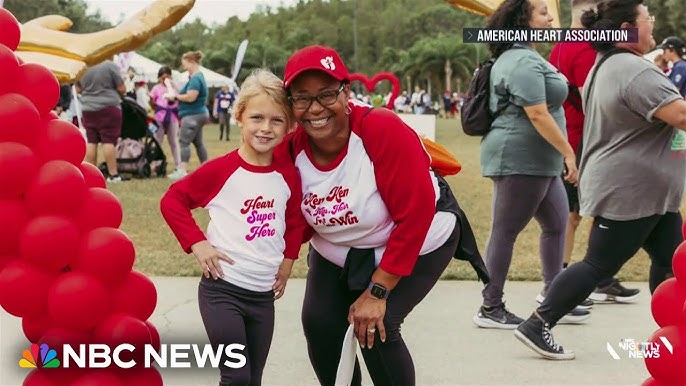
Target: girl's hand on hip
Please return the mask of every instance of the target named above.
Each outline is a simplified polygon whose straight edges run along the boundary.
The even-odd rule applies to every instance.
[[[372,349],[377,331],[382,342],[386,341],[386,334],[385,327],[383,322],[386,310],[386,300],[374,298],[368,289],[350,306],[348,318],[349,323],[354,325],[354,331],[362,348]]]
[[[219,263],[219,260],[224,260],[229,264],[233,265],[234,261],[225,255],[217,251],[206,239],[202,241],[198,242],[191,247],[193,253],[203,271],[203,275],[207,278],[211,277],[215,280],[220,277],[224,278],[224,274]]]

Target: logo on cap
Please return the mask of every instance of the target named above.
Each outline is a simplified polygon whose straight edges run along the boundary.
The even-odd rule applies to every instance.
[[[332,56],[328,56],[320,60],[320,62],[324,68],[328,69],[329,70],[333,71],[337,68],[336,67]]]

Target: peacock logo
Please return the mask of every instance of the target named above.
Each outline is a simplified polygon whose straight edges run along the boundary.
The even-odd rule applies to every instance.
[[[54,349],[50,349],[47,344],[32,344],[30,348],[23,351],[23,358],[19,360],[19,366],[23,368],[56,368],[60,367],[60,362],[57,358],[57,353]]]

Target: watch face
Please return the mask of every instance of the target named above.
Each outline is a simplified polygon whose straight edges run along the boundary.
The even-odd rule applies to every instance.
[[[370,292],[373,296],[380,299],[384,299],[387,297],[388,293],[387,289],[380,285],[376,284],[375,283]]]

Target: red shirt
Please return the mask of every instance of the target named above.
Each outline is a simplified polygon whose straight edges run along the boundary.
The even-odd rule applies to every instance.
[[[583,86],[589,73],[595,62],[597,53],[587,41],[582,43],[559,43],[555,45],[550,54],[549,62],[559,70],[568,80],[571,85],[580,88]],[[563,104],[566,120],[568,140],[570,144],[576,153],[582,137],[584,118],[584,113],[572,105],[568,99]]]

